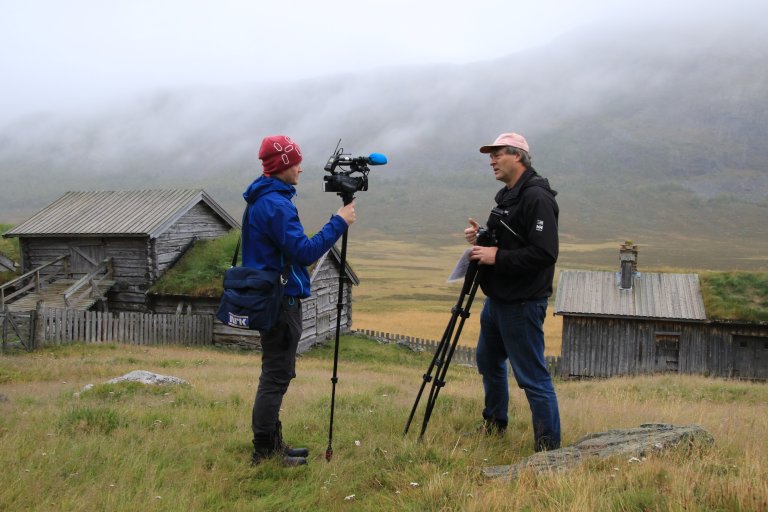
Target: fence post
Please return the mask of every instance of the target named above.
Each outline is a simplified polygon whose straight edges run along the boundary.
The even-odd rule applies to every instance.
[[[5,305],[3,305],[3,309],[0,312],[2,316],[2,325],[0,329],[0,335],[2,338],[2,352],[5,353],[6,349],[7,325],[7,319],[6,321],[7,313],[7,309]]]
[[[42,301],[37,301],[35,309],[35,323],[34,338],[32,343],[35,348],[44,344],[46,332],[45,312]]]

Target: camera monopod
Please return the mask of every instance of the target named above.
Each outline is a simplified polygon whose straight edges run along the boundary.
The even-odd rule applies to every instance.
[[[331,460],[333,453],[332,443],[335,403],[335,399],[336,385],[338,381],[337,375],[339,351],[339,343],[342,311],[343,309],[343,300],[344,278],[346,266],[346,259],[348,232],[348,226],[342,236],[342,245],[340,259],[340,265],[338,287],[337,311],[333,366],[333,371],[331,380],[332,384],[332,388],[328,445],[325,455],[327,461]],[[344,205],[349,204],[355,198],[350,194],[340,192]]]
[[[480,280],[482,269],[477,261],[470,261],[461,291],[456,304],[451,310],[452,314],[426,373],[423,376],[423,380],[404,429],[403,435],[407,434],[421,398],[427,383],[432,382],[426,406],[419,438],[421,442],[425,433],[441,388],[445,386],[445,380],[447,372],[461,334],[465,321],[470,315],[470,311]],[[431,373],[436,368],[434,380]]]
[[[387,163],[387,157],[378,153],[373,153],[368,157],[360,157],[352,158],[344,154],[342,149],[337,148],[329,159],[325,167],[325,171],[330,172],[331,176],[324,176],[324,191],[329,192],[336,192],[341,198],[345,206],[354,201],[354,193],[360,190],[367,190],[368,185],[367,176],[369,170],[367,165],[383,165]],[[338,294],[334,352],[330,417],[328,444],[325,456],[327,462],[331,460],[333,453],[332,443],[334,418],[336,385],[338,381],[337,373],[338,365],[340,332],[343,303],[344,280],[346,269],[346,260],[348,233],[348,227],[343,231],[338,287]],[[340,166],[349,166],[349,170],[335,170]],[[350,176],[356,172],[360,172],[362,176]]]

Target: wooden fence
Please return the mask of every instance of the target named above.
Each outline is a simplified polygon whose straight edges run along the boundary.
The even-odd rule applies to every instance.
[[[11,312],[6,309],[0,311],[0,339],[2,343],[0,349],[3,353],[11,346],[15,344],[19,344],[27,350],[32,350],[34,343],[34,332],[32,319],[34,318],[34,312]]]
[[[435,354],[440,341],[396,334],[363,329],[354,331],[359,334],[373,338],[401,344],[405,344],[412,348],[421,349],[430,354]],[[457,345],[451,360],[451,364],[463,364],[472,366],[476,366],[476,360],[475,347],[470,347]],[[554,377],[559,374],[558,370],[561,360],[560,356],[546,356],[545,358],[549,373]]]
[[[212,343],[213,331],[213,315],[182,315],[120,312],[116,314],[81,310],[39,308],[35,316],[35,332],[36,346],[58,345],[75,342],[97,343],[102,342],[112,342],[141,345],[185,344],[202,345]]]

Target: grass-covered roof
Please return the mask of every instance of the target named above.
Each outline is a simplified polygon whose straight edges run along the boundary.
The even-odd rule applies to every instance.
[[[707,317],[711,319],[758,322],[768,322],[768,272],[705,272],[700,274],[702,293]]]
[[[198,240],[186,254],[150,288],[149,293],[196,296],[203,297],[220,297],[223,292],[222,281],[224,273],[230,267],[233,254],[240,236],[240,230],[233,230],[226,235],[212,240]]]

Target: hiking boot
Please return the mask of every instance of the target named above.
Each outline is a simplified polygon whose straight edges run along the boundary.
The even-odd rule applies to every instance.
[[[484,418],[483,422],[479,430],[486,435],[494,435],[503,436],[506,430],[508,422],[496,419],[496,418],[491,417],[489,418]]]
[[[286,455],[282,453],[277,442],[278,438],[276,432],[266,434],[255,434],[253,442],[254,447],[254,451],[251,458],[251,465],[257,465],[270,458],[279,455],[283,466],[295,466],[307,464],[306,457]]]
[[[274,453],[274,436],[271,434],[254,434],[253,444],[254,446],[254,450],[251,459],[252,465],[256,465],[271,457]]]
[[[554,441],[545,435],[534,440],[534,452],[548,451],[555,450],[560,448],[560,441]]]
[[[276,426],[277,444],[277,448],[282,451],[285,456],[292,457],[301,457],[306,458],[309,454],[308,448],[304,447],[299,447],[293,448],[288,445],[284,441],[282,434],[282,424],[278,419]]]

